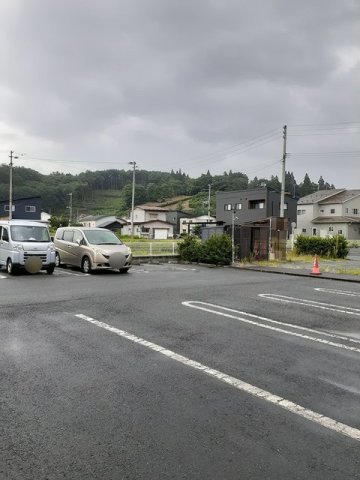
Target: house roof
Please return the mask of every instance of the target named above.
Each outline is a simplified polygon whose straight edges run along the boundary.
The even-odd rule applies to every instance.
[[[13,202],[25,200],[40,199],[41,199],[41,196],[33,196],[29,197],[15,198],[13,198]],[[0,203],[8,203],[9,201],[9,199],[5,199],[7,200],[1,200]]]
[[[357,197],[360,196],[360,190],[345,190],[341,192],[340,192],[332,197],[323,201],[319,202],[321,204],[342,203],[344,203]]]
[[[170,210],[162,207],[161,207],[145,205],[140,205],[135,207],[136,208],[141,209],[145,211],[150,211],[163,212],[167,212]]]
[[[143,225],[148,224],[161,223],[166,225],[170,227],[173,227],[173,224],[169,222],[163,220],[153,219],[154,220],[142,221],[133,222],[134,225]],[[127,225],[131,225],[131,221],[130,223],[128,220]]]
[[[321,216],[314,218],[311,223],[323,224],[340,223],[360,223],[360,217],[348,216]]]
[[[360,196],[360,189],[347,190],[345,189],[335,189],[331,190],[321,190],[314,193],[306,196],[299,199],[298,205],[305,204],[327,204],[344,203],[356,197]]]
[[[333,189],[331,190],[320,190],[304,197],[300,198],[297,205],[306,204],[323,203],[326,199],[330,199],[341,192],[347,191],[344,189]]]

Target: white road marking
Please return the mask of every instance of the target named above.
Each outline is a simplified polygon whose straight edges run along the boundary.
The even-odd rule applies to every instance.
[[[360,295],[360,294],[358,291],[357,293],[355,292],[332,289],[320,288],[315,288],[314,290],[327,293],[333,294],[350,296],[359,297]]]
[[[90,276],[90,274],[82,273],[76,273],[63,270],[55,270],[54,273],[58,274],[56,275],[66,274],[64,275],[77,276],[82,277],[86,276]]]
[[[185,306],[205,311],[214,314],[230,318],[262,328],[271,330],[293,336],[299,337],[303,339],[325,344],[334,347],[352,351],[360,354],[360,348],[358,348],[346,345],[300,333],[290,331],[283,328],[275,327],[268,325],[244,318],[238,316],[239,314],[265,321],[271,323],[289,327],[293,329],[306,331],[325,336],[354,342],[355,343],[360,343],[358,340],[352,339],[350,337],[340,336],[315,330],[270,319],[245,312],[239,311],[216,305],[204,302],[196,301],[187,301],[181,303]],[[235,315],[218,311],[221,310],[232,312],[238,314]],[[214,310],[215,307],[218,310]]]
[[[345,313],[351,315],[360,316],[360,309],[355,308],[351,307],[347,307],[319,302],[303,299],[299,299],[297,298],[274,294],[260,294],[257,296],[264,298],[281,302],[285,303],[289,303],[302,305],[327,310],[333,311],[341,313]]]
[[[237,389],[275,405],[301,417],[311,421],[325,428],[329,429],[346,436],[354,440],[360,441],[360,430],[342,423],[306,408],[293,402],[274,394],[219,371],[160,346],[122,330],[83,314],[77,314],[76,317],[86,321],[121,337],[148,348],[187,366],[202,372],[207,375],[217,379]]]
[[[0,279],[5,279],[9,277],[7,277],[2,275],[1,274]]]

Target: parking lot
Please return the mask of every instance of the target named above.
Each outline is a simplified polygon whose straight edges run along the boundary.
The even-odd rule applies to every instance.
[[[360,332],[359,285],[223,268],[165,264],[134,266],[126,276],[109,270],[86,274],[75,268],[57,268],[51,277],[42,272],[35,275],[22,273],[12,276],[0,270],[1,371],[2,441],[1,478],[12,479],[151,479],[155,478],[228,479],[347,479],[360,478],[359,452],[360,440]]]

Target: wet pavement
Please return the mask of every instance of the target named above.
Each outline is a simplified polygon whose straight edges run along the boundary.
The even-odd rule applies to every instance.
[[[312,278],[320,277],[332,280],[340,280],[350,282],[360,282],[360,248],[351,248],[348,257],[345,259],[334,260],[318,259],[319,270],[320,274],[316,275],[313,274],[314,261],[310,261],[306,262],[302,261],[295,261],[283,262],[269,266],[265,266],[260,264],[252,263],[245,264],[241,263],[235,263],[234,267],[243,269],[290,275],[304,276]]]

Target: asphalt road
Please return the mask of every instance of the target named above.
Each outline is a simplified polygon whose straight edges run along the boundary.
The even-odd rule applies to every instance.
[[[0,405],[1,413],[0,478],[6,480],[107,479],[304,479],[349,480],[360,479],[360,285],[240,270],[172,265],[145,265],[134,267],[128,275],[107,272],[85,275],[74,269],[56,269],[53,276],[20,274],[12,277],[0,270],[0,372],[1,378]]]

